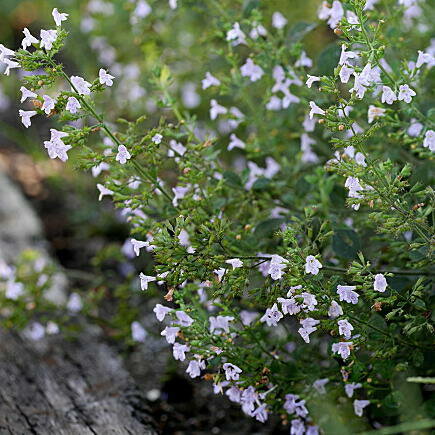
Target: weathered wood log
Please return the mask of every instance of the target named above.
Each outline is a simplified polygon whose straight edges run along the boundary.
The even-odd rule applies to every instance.
[[[66,341],[60,337],[51,337],[37,343],[28,342],[15,333],[0,331],[0,434],[54,434],[59,435],[126,434],[156,434],[146,401],[123,366],[121,361],[107,345],[98,341],[97,337],[87,335],[77,341]]]

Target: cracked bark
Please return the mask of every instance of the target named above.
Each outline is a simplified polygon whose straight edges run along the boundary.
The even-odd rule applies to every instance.
[[[121,361],[109,347],[88,334],[77,341],[69,342],[59,337],[53,337],[36,344],[27,342],[15,333],[0,331],[0,434],[22,434],[93,435],[156,434],[146,401],[123,366]]]

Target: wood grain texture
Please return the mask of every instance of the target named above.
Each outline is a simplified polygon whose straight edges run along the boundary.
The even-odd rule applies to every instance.
[[[66,341],[59,337],[52,337],[37,343],[31,343],[23,339],[15,333],[0,331],[0,434],[39,434],[74,435],[111,434],[115,435],[136,434],[157,435],[144,398],[123,366],[121,361],[108,346],[98,341],[97,337],[86,337],[73,342]]]

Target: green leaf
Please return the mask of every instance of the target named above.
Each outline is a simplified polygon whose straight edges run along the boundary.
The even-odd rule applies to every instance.
[[[340,48],[334,43],[329,45],[322,51],[318,57],[317,64],[319,67],[318,75],[333,75],[334,70],[337,65],[340,58]]]

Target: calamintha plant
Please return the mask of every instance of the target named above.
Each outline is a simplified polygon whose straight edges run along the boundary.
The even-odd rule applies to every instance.
[[[407,376],[433,377],[434,325],[432,274],[434,199],[431,170],[435,144],[434,113],[431,104],[435,45],[429,38],[433,6],[422,0],[355,0],[324,2],[318,8],[319,23],[301,23],[289,29],[284,15],[277,10],[269,17],[259,1],[187,1],[155,4],[161,14],[179,8],[201,8],[210,26],[202,42],[218,68],[206,72],[201,83],[208,116],[189,114],[175,95],[177,80],[166,65],[156,64],[148,81],[156,101],[159,119],[152,125],[146,115],[136,120],[121,120],[118,126],[106,117],[96,95],[117,84],[116,72],[101,68],[96,79],[67,74],[58,56],[68,36],[64,26],[69,14],[52,10],[57,29],[41,31],[38,38],[25,29],[21,49],[13,51],[0,44],[1,57],[7,76],[12,69],[22,69],[21,103],[32,106],[18,113],[27,128],[36,116],[48,116],[57,124],[44,144],[50,158],[66,161],[70,155],[79,167],[98,176],[99,200],[109,196],[131,223],[130,249],[138,257],[148,250],[154,261],[152,268],[140,272],[138,284],[145,294],[155,287],[162,300],[153,309],[175,359],[188,362],[186,373],[212,381],[215,393],[224,393],[247,414],[265,423],[271,413],[279,415],[293,434],[354,432],[365,426],[346,411],[351,404],[357,417],[367,416],[366,423],[375,427],[396,423],[400,415],[415,421],[426,416],[431,402],[423,392],[411,415],[404,410]],[[2,313],[8,325],[15,326],[11,316],[29,296],[13,269],[2,268],[6,288],[0,300],[11,309]],[[329,26],[332,41],[314,63],[303,44],[311,33]],[[131,12],[131,25],[153,12],[149,3],[139,0]],[[144,331],[139,321],[126,317],[134,341],[144,341]],[[83,308],[79,295],[68,301],[70,312]],[[42,323],[34,323],[32,332],[44,334]],[[38,285],[36,273],[31,289],[39,297]],[[346,415],[346,425],[339,419],[330,415]]]

